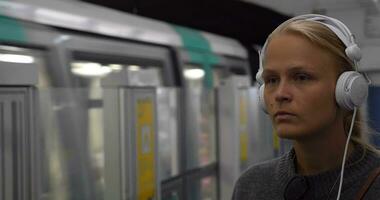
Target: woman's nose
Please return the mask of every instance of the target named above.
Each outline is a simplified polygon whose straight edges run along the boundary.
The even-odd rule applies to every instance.
[[[277,88],[275,92],[275,99],[276,101],[281,103],[284,102],[291,101],[292,98],[290,84],[285,81],[280,81],[280,83]]]

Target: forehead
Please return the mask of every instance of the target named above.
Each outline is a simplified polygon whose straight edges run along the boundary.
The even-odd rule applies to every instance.
[[[296,34],[284,33],[275,36],[269,41],[265,50],[264,60],[263,61],[264,71],[271,70],[283,70],[287,68],[296,66],[318,71],[337,71],[337,63],[333,58],[327,51],[320,47],[314,44],[304,37]]]

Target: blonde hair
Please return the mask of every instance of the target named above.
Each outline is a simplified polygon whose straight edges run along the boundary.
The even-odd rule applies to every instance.
[[[321,48],[327,52],[336,60],[336,63],[339,67],[337,73],[339,75],[345,71],[350,71],[355,70],[354,63],[349,59],[345,53],[346,46],[344,44],[336,35],[335,33],[328,28],[322,24],[317,22],[304,20],[299,20],[295,21],[289,21],[285,22],[276,28],[269,36],[266,43],[269,43],[273,37],[285,33],[295,34],[305,38],[313,44]],[[367,150],[379,153],[372,145],[370,145],[364,137],[364,133],[368,133],[368,129],[365,122],[363,122],[361,112],[358,110],[355,120],[352,133],[351,140],[354,144],[363,146]],[[345,133],[348,134],[352,118],[353,112],[349,112],[349,115],[345,116],[343,120]],[[265,56],[262,61],[265,62]]]

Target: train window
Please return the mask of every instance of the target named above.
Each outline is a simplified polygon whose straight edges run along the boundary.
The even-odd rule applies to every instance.
[[[75,139],[69,134],[76,126],[78,130],[84,127],[70,123],[70,121],[76,118],[66,119],[69,110],[74,107],[81,104],[74,100],[68,101],[64,94],[74,94],[69,88],[53,88],[54,76],[57,72],[56,66],[50,68],[47,64],[47,55],[44,50],[4,45],[0,45],[0,65],[17,67],[20,66],[37,66],[38,72],[38,81],[37,85],[38,91],[36,98],[37,102],[33,108],[38,115],[33,119],[37,122],[36,129],[39,132],[34,136],[35,141],[41,145],[36,146],[39,160],[36,160],[37,170],[40,175],[37,182],[40,183],[41,193],[41,198],[68,200],[73,192],[71,187],[73,179],[69,178],[72,174],[73,170],[69,169],[75,165],[68,165],[67,159],[72,161],[71,164],[80,159],[72,159],[76,149],[68,147],[72,141],[72,147],[78,144]],[[84,188],[78,187],[78,191]],[[73,115],[80,113],[81,112],[77,112]]]
[[[0,45],[0,63],[6,64],[7,63],[12,63],[26,65],[36,65],[38,68],[38,86],[41,87],[46,87],[52,84],[49,77],[48,74],[46,66],[46,60],[44,52],[42,50],[19,47],[6,45]]]
[[[179,119],[178,121],[179,110],[180,106],[178,100],[179,95],[178,92],[180,91],[175,88],[158,88],[157,95],[157,107],[160,117],[158,117],[158,138],[159,146],[160,176],[161,180],[165,180],[174,176],[178,175],[179,169],[179,147],[178,142],[179,138],[178,131],[178,127]]]
[[[217,200],[218,195],[217,194],[217,179],[214,175],[210,175],[198,179],[194,179],[190,180],[189,185],[188,191],[187,192],[189,199],[196,199],[213,200]]]
[[[221,82],[223,79],[225,74],[225,70],[221,67],[214,67],[212,73],[213,71],[213,83],[214,87],[216,87],[220,86]]]
[[[43,198],[64,200],[71,199],[90,199],[101,200],[108,195],[105,185],[109,176],[119,172],[111,170],[120,166],[112,162],[106,167],[106,158],[111,159],[106,152],[113,151],[104,140],[111,133],[123,134],[119,124],[124,116],[119,104],[126,99],[119,96],[121,91],[114,88],[127,85],[134,86],[152,86],[157,87],[163,85],[163,61],[132,58],[121,56],[71,51],[67,54],[69,61],[67,66],[51,65],[40,71],[46,74],[38,87],[39,128],[42,140],[40,150],[41,164],[40,170],[41,175],[40,179]],[[162,169],[162,176],[170,177],[178,174],[179,163],[175,155],[164,162],[170,163],[167,168]],[[166,135],[176,135],[177,118],[169,113],[172,121],[159,127],[159,131],[163,130]],[[178,152],[175,147],[177,143],[176,139],[170,138],[171,146],[167,146],[173,155]],[[108,87],[103,84],[109,80],[115,82],[115,86]],[[173,105],[162,105],[170,108],[169,112],[176,110],[176,101]],[[172,92],[163,97],[172,98]],[[120,175],[120,181],[128,175]],[[39,62],[35,55],[34,62]],[[126,168],[131,164],[127,163]]]
[[[209,77],[206,77],[206,71],[202,68],[196,65],[191,64],[187,64],[188,65],[185,65],[184,71],[183,73],[186,81],[189,85],[191,87],[200,87],[202,88],[205,82],[204,81]],[[221,81],[224,77],[224,70],[223,68],[219,66],[214,66],[216,67],[212,67],[211,71],[212,79],[212,87],[217,87],[219,86]]]
[[[187,100],[186,108],[189,112],[186,113],[187,117],[186,121],[187,125],[187,137],[189,137],[187,141],[187,168],[189,169],[210,164],[216,161],[216,130],[215,105],[215,93],[213,87],[210,88],[205,86],[207,83],[205,70],[195,65],[187,64],[184,69],[184,74],[187,84],[186,94]]]
[[[215,176],[207,176],[209,177],[205,177],[200,180],[201,190],[201,197],[200,199],[216,200],[217,198],[217,180]]]
[[[159,75],[163,72],[161,72],[160,68],[152,66],[142,67],[140,67],[136,65],[131,65],[127,67],[128,71],[128,78],[129,82],[131,85],[142,86],[150,85],[151,86],[161,86],[163,85],[163,81],[161,76]]]
[[[163,86],[163,65],[161,61],[148,59],[140,59],[132,57],[116,55],[108,55],[97,53],[90,53],[78,51],[74,51],[72,54],[71,70],[72,74],[74,74],[76,78],[82,77],[81,83],[85,82],[87,81],[82,79],[86,79],[97,78],[102,78],[115,73],[125,73],[128,80],[128,84],[132,86]]]
[[[102,63],[90,61],[76,61],[71,63],[71,70],[72,74],[78,77],[82,78],[82,84],[85,84],[89,82],[89,79],[97,79],[105,77],[113,73],[121,73],[122,71],[126,74],[129,85],[134,86],[162,86],[163,82],[161,74],[162,72],[160,68],[155,66],[144,66],[132,64],[108,63]]]
[[[103,142],[104,138],[104,110],[102,104],[93,103],[89,103],[91,98],[98,98],[104,91],[100,88],[90,90],[87,88],[62,88],[52,87],[50,88],[39,88],[39,112],[41,143],[41,168],[42,196],[48,199],[103,199],[104,185],[104,146]]]

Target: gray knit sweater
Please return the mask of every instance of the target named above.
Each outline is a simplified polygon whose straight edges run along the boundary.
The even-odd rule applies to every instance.
[[[238,180],[234,189],[233,200],[283,200],[285,191],[291,191],[295,194],[304,188],[308,188],[305,193],[305,196],[300,199],[315,200],[335,200],[337,196],[337,192],[339,187],[339,180],[340,169],[333,170],[316,175],[308,176],[301,176],[296,173],[295,162],[295,152],[292,150],[281,157],[252,167],[245,171]],[[356,147],[348,159],[346,165],[341,196],[340,200],[353,200],[367,178],[369,173],[375,168],[380,166],[380,157],[376,154],[360,147]],[[365,196],[365,200],[380,200],[380,178],[377,178]],[[293,180],[292,184],[287,184],[297,176],[305,180],[296,186]]]

